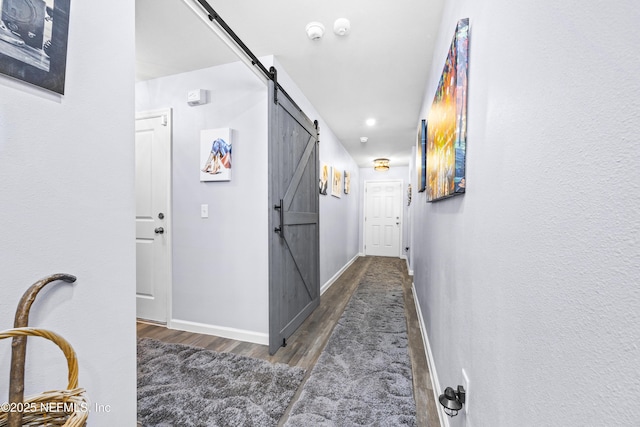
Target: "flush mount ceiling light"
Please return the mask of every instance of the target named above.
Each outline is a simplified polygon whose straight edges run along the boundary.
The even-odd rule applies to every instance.
[[[385,171],[389,170],[390,166],[389,165],[389,159],[385,158],[376,158],[378,159],[374,159],[373,164],[374,162],[374,170],[379,171]]]
[[[367,124],[365,125],[371,126],[375,125],[376,121],[374,118],[370,118],[368,119],[367,119],[365,123]]]
[[[360,142],[362,143],[366,143],[368,141],[368,137],[363,137],[365,136],[361,137],[360,138]]]
[[[335,34],[339,36],[344,36],[350,33],[350,22],[348,19],[344,18],[338,18],[334,23],[333,29]]]
[[[323,24],[318,22],[310,22],[310,23],[306,25],[305,29],[308,36],[311,40],[319,40],[324,34],[325,28]]]

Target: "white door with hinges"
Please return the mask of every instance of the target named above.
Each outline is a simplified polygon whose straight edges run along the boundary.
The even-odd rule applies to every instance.
[[[171,109],[136,114],[135,145],[136,233],[136,305],[138,318],[163,323],[167,322],[169,310],[168,297],[171,285],[171,172],[172,120]]]
[[[365,183],[365,255],[377,256],[396,257],[400,256],[402,221],[402,181],[374,181]]]

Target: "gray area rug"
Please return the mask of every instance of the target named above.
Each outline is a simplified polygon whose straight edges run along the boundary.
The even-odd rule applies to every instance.
[[[145,338],[138,340],[138,376],[137,381],[138,419],[144,427],[237,426],[276,426],[286,409],[305,375],[304,369],[226,353],[220,353],[185,345],[164,343],[151,339]]]
[[[416,426],[416,415],[403,296],[401,266],[398,259],[378,258],[371,264],[330,337],[328,342],[293,408],[285,425],[293,427],[326,426]]]

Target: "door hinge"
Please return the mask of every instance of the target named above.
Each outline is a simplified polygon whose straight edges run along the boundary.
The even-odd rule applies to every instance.
[[[167,126],[168,122],[168,120],[167,115],[162,115],[161,120],[162,127],[163,126]]]

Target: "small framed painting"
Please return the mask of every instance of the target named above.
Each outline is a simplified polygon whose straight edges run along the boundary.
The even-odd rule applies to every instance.
[[[332,182],[332,187],[331,194],[332,196],[340,198],[341,197],[342,187],[342,172],[338,169],[334,167],[334,168],[331,169],[333,170],[332,177],[333,177]]]
[[[344,194],[349,194],[350,192],[350,188],[351,176],[350,172],[346,171],[344,171]]]
[[[60,94],[64,94],[69,21],[70,0],[1,0],[0,33],[0,73]]]
[[[327,164],[323,163],[321,167],[319,181],[319,193],[322,195],[327,195],[328,183],[330,173],[329,172],[330,168]]]
[[[221,181],[231,181],[232,155],[232,144],[233,130],[228,128],[221,128],[219,129],[210,129],[201,131],[200,140],[200,182]]]

